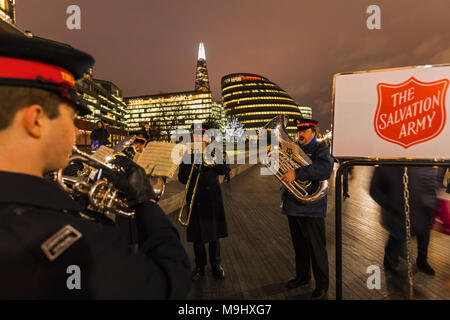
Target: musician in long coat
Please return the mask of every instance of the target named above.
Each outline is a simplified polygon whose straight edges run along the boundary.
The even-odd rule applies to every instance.
[[[227,171],[227,164],[219,164],[207,165],[206,163],[198,164],[194,163],[194,159],[202,159],[202,153],[193,151],[187,158],[192,161],[183,161],[179,168],[178,177],[179,181],[185,185],[188,181],[193,164],[194,168],[186,197],[186,210],[189,210],[195,184],[198,175],[200,174],[196,191],[191,215],[187,231],[187,242],[193,242],[196,266],[193,272],[193,280],[197,279],[205,274],[205,267],[207,263],[206,247],[206,243],[209,243],[209,259],[214,276],[220,279],[224,279],[224,270],[221,265],[220,246],[219,239],[228,236],[227,226],[221,188],[219,180],[219,175],[224,175]],[[206,140],[207,135],[203,134],[207,129],[206,124],[202,128],[195,131],[200,133],[194,135],[194,141]]]

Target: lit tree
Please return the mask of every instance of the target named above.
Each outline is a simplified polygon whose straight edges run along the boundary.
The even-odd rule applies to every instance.
[[[244,125],[238,121],[237,117],[232,117],[231,120],[227,120],[227,121],[222,131],[226,132],[225,133],[225,138],[227,142],[240,140],[239,139],[243,136],[244,132]]]

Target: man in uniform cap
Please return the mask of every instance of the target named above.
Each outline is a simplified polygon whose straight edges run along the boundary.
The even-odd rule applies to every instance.
[[[309,283],[311,278],[310,270],[311,262],[315,281],[315,288],[311,298],[317,300],[327,299],[327,293],[329,285],[328,257],[326,249],[325,220],[327,205],[327,200],[326,196],[315,202],[308,204],[301,203],[283,187],[282,196],[282,213],[287,215],[295,253],[296,271],[296,277],[287,283],[288,288],[295,288]],[[310,157],[312,164],[287,171],[283,177],[284,181],[290,183],[296,179],[308,180],[313,183],[307,192],[313,192],[317,187],[320,181],[330,179],[334,163],[327,146],[316,141],[316,127],[319,121],[308,119],[301,119],[297,121],[298,137],[297,145]]]
[[[134,210],[139,233],[139,253],[132,254],[114,226],[93,223],[80,217],[80,212],[85,209],[76,202],[61,188],[43,179],[43,174],[66,166],[74,144],[77,130],[73,121],[76,115],[86,115],[91,111],[75,93],[75,81],[95,63],[91,56],[68,46],[43,39],[0,33],[0,272],[0,298],[5,299],[143,299],[185,298],[189,287],[189,264],[186,253],[180,243],[178,234],[161,209],[153,202],[148,201],[151,190],[142,168],[136,165],[125,173],[127,199]]]
[[[194,200],[191,217],[187,230],[187,241],[193,243],[195,258],[195,268],[192,275],[192,279],[196,280],[201,276],[205,276],[205,267],[207,263],[207,256],[205,244],[209,243],[209,261],[211,265],[213,275],[219,279],[224,279],[225,273],[221,264],[220,245],[219,239],[228,236],[226,220],[221,188],[218,176],[226,173],[227,169],[227,165],[217,163],[213,165],[201,164],[195,163],[202,158],[203,152],[195,149],[191,155],[189,163],[182,163],[179,168],[178,178],[181,183],[187,184],[192,167],[194,166],[193,172],[186,197],[186,208],[189,209],[197,176],[200,175]],[[193,130],[194,141],[198,143],[209,139],[206,132],[210,127],[205,124],[197,123],[190,128]]]

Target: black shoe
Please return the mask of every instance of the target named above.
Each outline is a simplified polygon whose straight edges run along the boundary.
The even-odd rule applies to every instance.
[[[221,265],[215,265],[217,266],[212,266],[212,272],[214,276],[218,279],[224,279],[225,272]]]
[[[343,197],[345,198],[349,198],[351,196],[347,193],[343,193]]]
[[[196,267],[193,272],[192,275],[192,279],[193,281],[198,280],[201,276],[205,276],[205,267]]]
[[[418,268],[418,270],[426,274],[433,276],[435,275],[435,273],[434,269],[430,266],[426,260],[417,259],[416,262],[416,264]]]
[[[311,297],[312,300],[328,300],[328,291],[324,289],[315,289],[312,294]]]
[[[310,278],[301,278],[297,277],[287,282],[286,286],[288,287],[286,288],[292,289],[309,284],[310,280]]]

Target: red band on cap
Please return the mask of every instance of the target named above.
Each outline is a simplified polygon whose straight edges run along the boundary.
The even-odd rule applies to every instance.
[[[298,122],[297,127],[306,126],[316,126],[316,124],[312,123],[299,123]]]
[[[70,87],[74,87],[75,84],[74,77],[69,71],[60,67],[41,62],[7,57],[0,57],[0,78],[24,79],[27,80],[36,80],[40,77],[49,82],[60,84],[63,83],[67,83]]]

